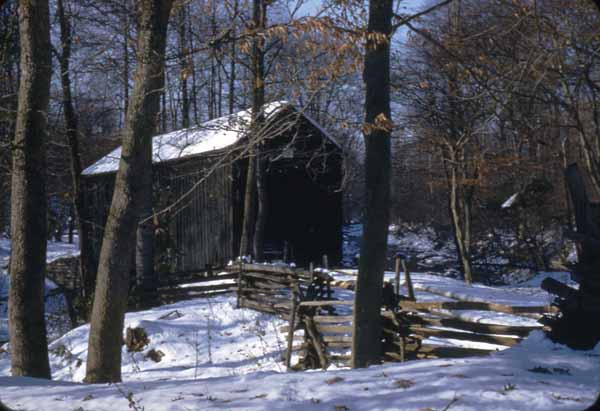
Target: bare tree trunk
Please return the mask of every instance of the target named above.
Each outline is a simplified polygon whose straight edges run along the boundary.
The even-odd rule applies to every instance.
[[[254,254],[257,261],[264,261],[264,243],[266,223],[268,212],[268,192],[266,174],[266,159],[260,151],[256,158],[256,178],[257,204],[257,213],[253,244]]]
[[[259,261],[264,261],[264,241],[266,224],[268,209],[268,195],[266,177],[266,159],[263,152],[264,141],[258,141],[256,148],[256,174],[257,212],[255,228],[253,246],[255,258]],[[265,42],[263,37],[259,35],[255,35],[252,56],[252,62],[254,74],[252,115],[253,123],[251,128],[253,131],[253,137],[261,139],[259,135],[264,119],[263,107],[265,103],[265,78],[264,55]],[[253,14],[254,26],[259,33],[264,30],[266,26],[267,3],[263,0],[254,0]]]
[[[254,149],[249,149],[245,191],[244,198],[244,207],[242,227],[242,232],[240,242],[240,248],[239,252],[240,256],[246,256],[252,253],[252,246],[253,232],[255,220],[256,208],[256,188],[254,175],[256,175],[256,159],[254,155]]]
[[[57,13],[60,25],[60,34],[62,51],[59,57],[61,82],[66,130],[70,151],[70,163],[73,195],[74,216],[78,229],[80,253],[80,270],[83,288],[83,296],[91,302],[95,279],[95,268],[92,260],[90,247],[91,241],[89,228],[83,205],[83,194],[81,188],[81,179],[82,165],[78,139],[79,129],[77,116],[73,104],[71,90],[70,72],[69,72],[72,38],[69,18],[65,14],[63,0],[57,0]]]
[[[191,93],[194,121],[196,125],[200,123],[199,119],[198,98],[198,92],[197,81],[196,76],[197,76],[195,64],[193,59],[193,55],[190,56],[189,64],[191,65],[192,87]],[[194,45],[192,23],[188,24],[188,30],[189,50],[194,50]]]
[[[189,72],[189,68],[187,63],[186,42],[186,22],[185,5],[182,5],[179,14],[178,30],[180,59],[180,82],[182,106],[182,128],[189,128],[190,124],[190,107],[188,95],[187,79]]]
[[[160,116],[161,122],[161,133],[165,133],[167,129],[167,108],[166,95],[166,91],[163,87],[163,89],[161,92],[161,112]]]
[[[139,21],[137,50],[138,62],[122,146],[122,155],[116,178],[112,204],[105,229],[99,262],[97,283],[90,330],[86,376],[86,381],[92,383],[121,381],[121,353],[124,319],[130,282],[129,277],[132,266],[136,229],[138,225],[144,193],[144,176],[151,169],[152,137],[155,132],[160,105],[160,98],[164,83],[164,58],[168,20],[173,0],[139,0]]]
[[[51,63],[48,1],[41,0],[36,2],[21,0],[19,4],[20,54],[20,67],[21,75],[18,98],[18,108],[13,151],[11,210],[11,234],[12,244],[10,264],[9,313],[9,330],[11,349],[11,371],[14,376],[26,376],[50,379],[51,375],[49,364],[44,312],[44,281],[46,269],[46,231],[47,225],[46,166],[47,113],[49,100],[51,73]]]
[[[455,243],[464,277],[466,283],[470,285],[472,282],[472,273],[470,260],[469,245],[470,241],[467,229],[467,221],[463,221],[463,218],[468,216],[464,206],[464,200],[462,191],[459,186],[457,165],[458,157],[454,148],[449,153],[450,162],[448,171],[449,197],[449,205]]]
[[[391,121],[390,100],[390,40],[392,28],[393,0],[369,0],[369,11],[368,35],[365,56],[365,64],[363,76],[366,86],[365,110],[366,108],[365,129],[366,157],[365,162],[365,182],[366,190],[365,217],[355,296],[352,350],[352,368],[365,367],[381,362],[381,325],[380,314],[382,299],[383,276],[386,260],[389,216],[390,176],[391,161],[390,148]]]
[[[124,16],[123,35],[123,71],[122,75],[123,89],[123,112],[124,122],[128,111],[129,97],[129,73],[130,69],[129,64],[129,37],[130,33],[129,22],[129,17],[126,12]]]
[[[210,53],[210,67],[209,90],[209,97],[208,101],[209,109],[209,121],[217,117],[217,109],[216,86],[216,49],[214,45],[212,45]],[[216,9],[215,2],[211,2],[211,15],[210,19],[211,33],[211,38],[215,38],[217,33],[216,20]]]
[[[236,41],[231,41],[230,57],[229,90],[228,89],[229,94],[228,96],[229,114],[233,114],[235,109],[235,94],[236,72]],[[237,17],[239,6],[239,0],[234,0],[233,11],[233,18],[236,19]],[[232,22],[233,26],[232,33],[232,37],[236,37],[235,22]]]

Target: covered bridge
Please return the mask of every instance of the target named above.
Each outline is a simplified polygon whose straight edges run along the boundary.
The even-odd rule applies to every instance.
[[[303,264],[320,259],[326,253],[332,262],[340,261],[342,242],[342,195],[340,189],[342,177],[342,151],[335,139],[307,115],[284,102],[276,102],[265,106],[265,124],[258,130],[250,133],[251,112],[246,111],[212,120],[201,125],[156,136],[153,141],[154,212],[163,211],[155,220],[156,266],[158,273],[204,270],[208,266],[222,266],[238,255],[242,225],[248,156],[251,141],[259,145],[267,160],[268,213],[265,240],[265,254],[280,259],[285,249],[290,260]],[[120,155],[119,147],[83,171],[85,218],[92,232],[90,254],[97,264],[105,224],[110,206]]]

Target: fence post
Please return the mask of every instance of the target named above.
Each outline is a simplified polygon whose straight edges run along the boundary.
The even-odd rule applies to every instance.
[[[237,301],[236,308],[241,308],[241,304],[242,284],[243,262],[243,261],[244,260],[240,259],[238,276],[237,283]]]
[[[316,352],[321,368],[325,370],[328,367],[329,363],[320,338],[319,333],[317,329],[314,321],[311,315],[306,315],[304,319],[306,330],[309,336],[314,349]]]
[[[291,360],[293,345],[293,340],[295,329],[296,315],[297,307],[298,291],[297,293],[298,284],[296,281],[292,286],[292,301],[290,314],[289,321],[289,327],[287,341],[287,348],[285,362],[286,368],[289,370],[291,367]]]
[[[406,263],[404,259],[401,260],[401,261],[403,272],[404,270],[405,275],[408,292],[408,296],[410,300],[415,300],[415,297],[413,285],[409,270],[408,269]]]
[[[396,301],[398,301],[400,294],[400,286],[401,288],[400,281],[400,270],[401,258],[398,256],[396,256],[395,263],[395,279],[396,291]]]

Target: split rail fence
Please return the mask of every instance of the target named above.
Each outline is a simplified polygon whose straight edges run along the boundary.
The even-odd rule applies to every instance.
[[[470,348],[458,346],[441,345],[441,340],[436,344],[425,342],[429,338],[434,337],[444,340],[456,340],[464,342],[489,344],[510,347],[518,343],[532,331],[542,329],[542,325],[523,326],[481,323],[461,317],[451,311],[458,310],[475,310],[492,311],[517,315],[538,316],[555,311],[553,307],[509,306],[505,305],[463,301],[441,302],[419,302],[403,299],[395,309],[381,312],[383,350],[382,357],[383,361],[402,361],[425,358],[454,358],[458,357],[487,355],[497,348]],[[349,360],[353,329],[352,324],[352,301],[308,301],[300,302],[295,320],[285,327],[286,331],[293,330],[294,336],[293,340],[301,343],[292,347],[300,356],[297,368],[327,368],[332,362],[343,366]],[[343,314],[336,314],[341,310]]]
[[[518,343],[532,331],[545,328],[541,323],[534,325],[513,325],[481,323],[458,313],[465,310],[489,311],[541,320],[546,315],[557,313],[555,306],[514,306],[502,304],[472,301],[466,301],[464,297],[421,285],[418,290],[440,295],[452,301],[416,301],[410,274],[402,262],[397,260],[395,302],[381,313],[383,350],[382,361],[401,361],[426,358],[450,358],[487,355],[501,346],[510,347]],[[295,315],[290,315],[289,325],[283,330],[290,333],[289,341],[296,341],[295,345],[289,345],[289,350],[299,353],[299,362],[294,367],[301,369],[312,368],[326,368],[332,363],[346,365],[349,360],[352,341],[353,301],[316,300],[299,302]],[[400,266],[404,271],[408,297],[400,295]],[[352,284],[346,283],[347,288],[352,288]],[[392,285],[387,283],[388,291]],[[290,358],[291,354],[287,353],[286,358]],[[478,348],[469,347],[477,344]],[[431,338],[437,339],[433,344]],[[384,286],[384,300],[386,294]]]

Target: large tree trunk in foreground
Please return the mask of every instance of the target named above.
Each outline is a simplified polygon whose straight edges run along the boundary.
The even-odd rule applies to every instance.
[[[138,4],[139,12],[138,45],[138,65],[126,120],[126,127],[123,138],[122,153],[110,211],[106,226],[99,260],[98,275],[90,331],[86,380],[92,383],[121,381],[121,350],[123,339],[122,335],[127,301],[135,239],[144,193],[144,174],[150,173],[152,143],[164,80],[164,58],[168,20],[172,4],[172,0],[140,0]]]
[[[71,171],[73,204],[79,237],[80,259],[80,270],[82,281],[84,298],[90,303],[93,296],[96,269],[91,258],[89,227],[89,223],[84,211],[81,184],[82,163],[80,153],[78,136],[79,132],[78,121],[72,99],[70,75],[70,61],[72,38],[70,22],[65,13],[63,0],[57,0],[57,14],[60,25],[61,53],[59,57],[63,104],[67,138],[70,150],[70,165]]]
[[[367,45],[365,58],[364,79],[366,86],[366,95],[365,106],[366,110],[365,129],[366,155],[365,167],[366,171],[366,208],[355,296],[352,351],[352,368],[364,367],[381,362],[381,333],[380,312],[382,300],[383,277],[386,260],[389,213],[390,179],[390,138],[391,126],[390,99],[390,44],[392,9],[393,0],[371,0],[369,6],[369,20]]]
[[[51,73],[51,64],[48,2],[21,0],[19,4],[19,19],[21,54],[21,75],[18,99],[18,109],[13,151],[11,214],[11,233],[12,245],[10,265],[9,314],[9,329],[11,349],[12,372],[13,376],[26,376],[42,378],[50,378],[44,311],[44,282],[46,267],[46,246],[47,206],[45,180],[46,166],[45,142],[47,137],[47,118]]]

